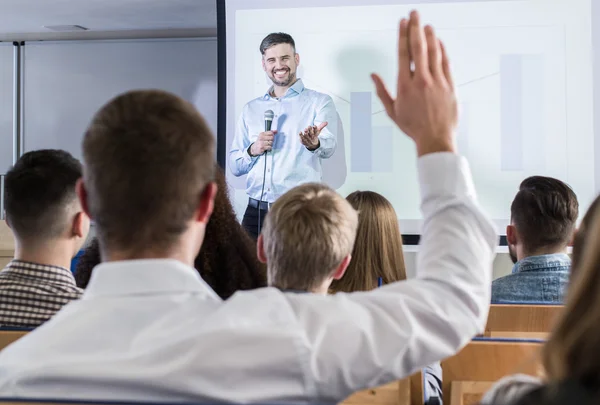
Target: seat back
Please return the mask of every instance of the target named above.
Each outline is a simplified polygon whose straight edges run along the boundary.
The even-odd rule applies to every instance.
[[[341,403],[343,405],[410,405],[410,384],[408,378],[377,387],[356,392],[350,396]]]
[[[26,334],[30,331],[29,329],[13,328],[9,328],[5,327],[0,329],[0,350],[4,349],[7,346],[20,338]]]
[[[485,337],[500,338],[524,338],[545,339],[551,330],[558,317],[563,309],[563,305],[533,304],[492,304],[489,313],[484,335]]]
[[[495,382],[505,376],[517,373],[527,374],[537,376],[540,370],[540,351],[543,344],[543,340],[497,339],[475,338],[457,354],[447,359],[442,362],[444,399],[446,404],[455,405],[466,405],[477,404],[483,395],[491,386]]]

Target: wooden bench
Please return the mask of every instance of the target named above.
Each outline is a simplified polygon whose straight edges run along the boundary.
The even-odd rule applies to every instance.
[[[558,317],[563,309],[563,305],[529,304],[492,304],[489,313],[484,335],[485,337],[500,338],[521,338],[546,339]]]
[[[497,381],[503,377],[516,373],[527,374],[535,376],[539,375],[540,369],[540,351],[543,344],[542,340],[496,339],[476,338],[458,353],[442,362],[444,403],[451,405],[475,405],[480,401],[484,393]]]
[[[410,405],[410,386],[409,379],[402,379],[404,380],[397,381],[377,387],[356,392],[340,403],[343,405]]]
[[[31,330],[16,328],[0,328],[0,350],[4,349],[5,347],[27,334]]]

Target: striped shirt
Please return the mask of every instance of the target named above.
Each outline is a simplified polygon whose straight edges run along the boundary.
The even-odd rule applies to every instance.
[[[83,290],[77,287],[71,271],[62,267],[38,264],[16,260],[12,260],[0,273],[0,326],[8,326],[30,328],[36,327],[48,320],[66,304],[71,301],[81,297]]]

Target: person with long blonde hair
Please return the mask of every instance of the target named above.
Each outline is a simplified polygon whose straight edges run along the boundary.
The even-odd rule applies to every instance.
[[[357,191],[349,195],[346,199],[359,214],[359,221],[357,235],[352,254],[352,259],[344,276],[340,279],[332,282],[330,289],[336,292],[368,291],[377,287],[379,278],[385,284],[406,279],[406,275],[402,239],[396,213],[391,203],[384,197],[376,192],[368,191]]]

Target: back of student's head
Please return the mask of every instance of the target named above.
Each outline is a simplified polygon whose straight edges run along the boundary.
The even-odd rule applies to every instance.
[[[278,199],[266,217],[261,237],[267,262],[269,285],[284,289],[313,291],[329,278],[343,260],[351,254],[355,239],[358,220],[356,212],[351,205],[333,190],[323,184],[309,183],[294,188]]]
[[[384,284],[406,279],[405,265],[402,247],[402,239],[396,213],[391,203],[384,197],[377,193],[369,191],[358,191],[349,195],[346,199],[358,213],[358,228],[351,261],[343,277],[332,282],[331,291],[338,292],[367,291],[377,287],[379,277]]]
[[[571,281],[565,300],[565,307],[557,324],[544,348],[544,367],[547,378],[551,383],[557,383],[565,381],[573,381],[581,385],[584,389],[594,393],[596,401],[600,401],[598,387],[600,387],[600,330],[600,264],[600,214],[595,203],[590,209],[584,237],[584,244],[578,243],[577,257],[574,269],[575,276]]]
[[[98,236],[104,249],[116,249],[129,252],[149,250],[159,252],[172,248],[187,229],[214,175],[215,145],[213,136],[205,121],[192,105],[174,95],[159,90],[130,91],[113,99],[97,112],[88,128],[83,141],[84,166],[84,180],[89,210],[97,226]]]
[[[576,195],[570,187],[562,181],[550,177],[535,176],[525,179],[521,184],[519,190],[511,205],[511,222],[515,227],[522,241],[524,248],[527,252],[533,252],[546,248],[561,248],[566,246],[572,237],[578,215],[578,203]]]
[[[17,239],[24,243],[35,243],[54,240],[63,237],[68,237],[74,218],[81,210],[76,193],[76,183],[82,175],[82,167],[79,161],[64,150],[38,150],[24,154],[7,173],[5,179],[5,208],[7,221]]]
[[[206,228],[206,235],[200,251],[195,260],[194,265],[202,277],[215,291],[221,297],[226,299],[238,290],[247,290],[266,286],[266,270],[263,264],[258,261],[256,243],[238,221],[232,204],[229,198],[227,184],[224,172],[221,168],[217,166],[215,180],[218,188],[215,198],[214,209]]]
[[[228,189],[224,172],[220,167],[216,166],[215,181],[218,187],[214,203],[214,209],[206,228],[205,240],[194,262],[194,266],[202,277],[221,298],[226,299],[239,290],[247,290],[266,286],[266,271],[263,264],[258,261],[256,249],[256,242],[250,237],[237,220],[233,207],[228,195]],[[89,282],[93,268],[101,262],[100,247],[96,238],[87,247],[77,263],[75,277],[78,287],[85,288]]]

